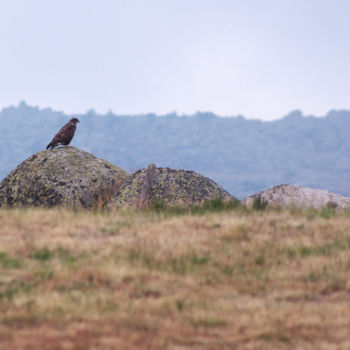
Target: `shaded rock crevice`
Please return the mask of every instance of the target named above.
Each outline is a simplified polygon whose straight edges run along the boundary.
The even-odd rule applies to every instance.
[[[137,203],[137,208],[142,208],[148,206],[149,203],[151,198],[151,191],[153,183],[153,181],[155,173],[155,164],[150,164],[147,168],[145,172],[145,178],[144,178],[139,197]]]

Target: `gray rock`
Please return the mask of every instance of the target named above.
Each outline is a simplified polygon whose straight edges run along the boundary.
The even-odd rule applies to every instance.
[[[128,178],[113,197],[108,207],[113,208],[133,207],[134,208],[146,207],[152,203],[162,203],[167,206],[186,206],[203,203],[205,201],[219,198],[225,201],[234,200],[234,198],[220,186],[213,181],[199,174],[192,171],[180,170],[176,170],[168,168],[157,168],[152,164],[147,167],[138,171]]]
[[[65,147],[36,153],[17,166],[0,184],[0,205],[13,206],[39,206],[50,207],[54,206],[83,207],[88,208],[102,204],[117,190],[127,177],[127,173],[123,170],[107,161],[97,158],[91,154],[73,147]]]
[[[248,207],[252,207],[255,199],[259,196],[262,201],[267,201],[267,205],[271,207],[296,207],[303,208],[312,207],[316,209],[320,209],[326,207],[341,209],[350,208],[350,198],[346,197],[323,190],[308,188],[300,186],[287,184],[279,185],[255,194],[241,201],[241,203]]]

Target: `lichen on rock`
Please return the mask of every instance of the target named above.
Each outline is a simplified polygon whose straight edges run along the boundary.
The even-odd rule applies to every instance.
[[[310,188],[288,184],[281,184],[260,192],[253,195],[241,201],[241,203],[248,207],[252,207],[257,198],[265,202],[270,207],[286,207],[309,208],[319,209],[323,208],[344,209],[350,208],[350,198],[349,198],[323,190]]]
[[[98,202],[105,193],[112,194],[124,182],[128,175],[125,171],[109,162],[105,160],[97,158],[91,154],[70,146],[65,148],[58,148],[51,150],[47,150],[36,153],[17,166],[0,184],[0,205],[13,206],[39,206],[50,207],[55,206],[78,207],[90,208],[98,204]]]
[[[201,204],[205,201],[219,198],[225,201],[233,200],[234,198],[220,186],[213,181],[193,171],[178,170],[167,168],[158,168],[151,164],[148,167],[138,171],[128,178],[112,198],[108,208],[123,208],[128,207],[135,208],[146,207],[153,203],[161,203],[167,206],[188,206],[196,204]]]

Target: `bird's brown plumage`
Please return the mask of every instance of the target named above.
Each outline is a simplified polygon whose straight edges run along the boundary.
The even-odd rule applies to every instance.
[[[76,118],[72,118],[68,123],[64,125],[54,137],[51,142],[47,145],[46,149],[52,149],[58,145],[62,145],[67,146],[71,141],[75,133],[76,128],[76,124],[80,121]]]

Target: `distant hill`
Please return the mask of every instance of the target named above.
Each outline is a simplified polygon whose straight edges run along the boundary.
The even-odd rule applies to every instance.
[[[143,168],[153,162],[159,167],[168,167],[195,171],[214,180],[236,197],[241,198],[281,183],[290,183],[303,186],[320,188],[350,197],[350,111],[331,111],[324,117],[303,116],[300,111],[294,111],[282,119],[270,123],[257,120],[246,120],[243,116],[222,118],[210,113],[200,113],[190,116],[179,116],[172,114],[161,116],[150,114],[135,116],[118,116],[113,114],[99,115],[91,111],[83,115],[77,115],[81,122],[71,144],[109,161],[130,172]],[[56,132],[71,116],[49,109],[41,109],[29,106],[23,102],[17,107],[4,108],[0,114],[0,179],[6,176],[16,165],[35,152],[43,150]]]

